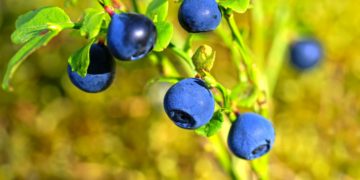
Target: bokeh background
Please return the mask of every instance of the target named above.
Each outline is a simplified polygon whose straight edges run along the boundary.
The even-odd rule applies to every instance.
[[[15,89],[12,93],[0,91],[0,179],[158,179],[229,179],[228,175],[223,171],[212,152],[213,148],[207,139],[199,136],[193,132],[179,129],[169,121],[162,109],[162,97],[170,85],[164,84],[157,84],[147,89],[144,88],[148,80],[160,75],[156,66],[146,59],[130,63],[118,62],[116,78],[111,88],[101,94],[86,94],[73,86],[67,76],[66,69],[68,56],[83,45],[85,40],[66,30],[47,46],[34,53],[19,69],[12,81]],[[299,31],[305,27],[323,44],[326,56],[317,68],[304,72],[300,72],[291,67],[286,57],[275,90],[272,106],[274,123],[277,135],[276,144],[270,154],[270,176],[274,179],[360,179],[360,51],[360,13],[358,13],[358,0],[337,1],[329,0],[312,1],[308,0],[279,1],[264,1],[264,6],[276,9],[279,3],[287,3],[292,15],[292,21],[299,23]],[[50,5],[63,6],[75,22],[81,15],[83,8],[98,6],[96,1],[81,1],[75,6],[64,6],[64,0],[0,0],[0,78],[2,78],[8,61],[19,47],[11,43],[10,38],[17,16],[35,8]],[[228,57],[228,50],[219,44],[215,34],[211,33],[207,35],[209,43],[219,51],[213,74],[226,86],[233,87],[236,80],[236,72]],[[175,40],[184,39],[184,32],[179,26],[176,20],[176,4],[170,0],[171,13],[169,19],[175,23],[177,34]],[[237,17],[240,25],[251,28],[249,11]],[[239,160],[243,170],[250,171],[246,162]],[[140,5],[149,2],[139,0]],[[222,131],[227,132],[228,125]],[[255,178],[250,175],[246,178]]]

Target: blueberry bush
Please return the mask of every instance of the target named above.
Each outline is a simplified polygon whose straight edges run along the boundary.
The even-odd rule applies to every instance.
[[[147,82],[141,86],[148,90],[158,86],[166,85],[166,92],[160,103],[170,122],[187,131],[193,131],[198,135],[206,137],[205,141],[211,143],[213,155],[229,179],[243,179],[253,176],[260,179],[270,179],[269,156],[276,145],[276,130],[273,123],[272,101],[285,59],[297,70],[308,70],[320,65],[325,54],[320,42],[314,37],[298,31],[300,25],[293,23],[289,4],[278,2],[276,8],[265,1],[235,0],[181,0],[177,1],[159,0],[140,1],[100,0],[92,0],[97,4],[92,7],[82,9],[77,0],[66,0],[65,5],[82,12],[80,16],[75,16],[62,6],[51,6],[40,7],[20,15],[15,22],[15,28],[11,35],[11,41],[21,47],[11,58],[4,73],[2,88],[6,91],[17,91],[18,83],[11,81],[20,65],[31,55],[53,41],[57,41],[57,36],[61,36],[62,32],[70,33],[73,39],[84,44],[68,55],[68,62],[59,65],[66,67],[69,82],[82,91],[79,95],[98,97],[96,93],[105,93],[114,88],[122,88],[128,85],[123,81],[115,79],[120,65],[122,70],[139,66],[138,72],[151,67],[157,72],[152,74],[140,73],[142,77],[132,78],[132,82],[145,78]],[[219,80],[222,72],[227,72],[227,68],[215,67],[223,62],[232,64],[225,67],[233,67],[235,77],[232,83]],[[59,42],[60,46],[72,46],[70,42]],[[143,111],[136,104],[132,111]],[[131,105],[130,101],[124,101],[124,106]],[[170,18],[170,14],[176,14],[176,18]],[[246,171],[244,167],[249,167],[250,171]],[[116,77],[125,79],[129,77]],[[224,53],[219,53],[221,48]],[[169,123],[165,126],[173,126]]]
[[[10,37],[13,43],[22,45],[18,52],[11,58],[5,73],[2,86],[4,90],[11,90],[10,81],[16,70],[29,55],[41,47],[46,45],[62,31],[67,29],[78,31],[80,35],[87,39],[87,43],[68,58],[68,72],[71,82],[77,87],[85,92],[95,93],[104,91],[112,84],[115,72],[115,63],[113,57],[122,61],[140,60],[147,56],[153,56],[159,65],[165,69],[170,67],[180,74],[182,70],[170,62],[166,64],[158,60],[167,56],[164,51],[168,49],[178,56],[182,62],[185,71],[183,76],[163,73],[163,75],[152,80],[149,85],[160,82],[176,83],[168,91],[164,98],[164,109],[171,120],[178,126],[185,129],[194,129],[199,134],[208,137],[218,134],[225,119],[233,123],[228,136],[228,145],[232,152],[239,158],[250,160],[263,156],[272,148],[275,138],[275,132],[272,125],[266,118],[270,118],[268,106],[272,88],[277,75],[268,75],[273,79],[269,81],[264,62],[264,58],[252,51],[245,39],[245,35],[238,26],[235,19],[235,14],[246,12],[250,7],[254,8],[254,16],[259,16],[262,12],[261,1],[257,1],[250,5],[250,0],[232,0],[215,2],[215,0],[189,0],[179,1],[178,22],[189,34],[183,45],[171,39],[178,31],[174,29],[173,22],[168,21],[169,2],[165,0],[154,0],[149,3],[145,12],[140,12],[137,1],[133,1],[130,7],[117,0],[98,0],[100,8],[94,8],[86,9],[83,16],[77,21],[72,21],[68,14],[60,7],[53,6],[41,7],[19,16],[15,23],[17,27]],[[204,36],[218,35],[226,44],[233,54],[232,60],[238,69],[238,83],[234,88],[230,89],[218,82],[211,72],[216,56],[216,50],[206,44],[199,46],[193,54],[196,33],[215,32]],[[252,162],[252,169],[259,178],[268,180],[267,156],[261,160]],[[287,16],[275,20],[281,25],[274,34],[274,42],[284,40],[278,37],[285,36]],[[227,164],[221,164],[233,179],[238,179],[231,162],[232,157],[228,155],[226,150],[217,156],[225,156],[229,159]],[[281,64],[284,48],[274,47],[279,56],[269,62]],[[255,27],[256,35],[261,35],[263,27]],[[227,147],[221,139],[213,145]],[[296,51],[292,57],[307,56]],[[261,19],[254,18],[254,23],[261,26]],[[261,43],[262,39],[256,36],[257,43]],[[255,113],[244,113],[244,108]],[[226,30],[230,31],[230,35],[226,35]],[[222,20],[224,25],[219,27]],[[274,73],[272,68],[269,73]]]

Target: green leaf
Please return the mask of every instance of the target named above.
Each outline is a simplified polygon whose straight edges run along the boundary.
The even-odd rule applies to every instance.
[[[42,46],[45,46],[51,39],[57,35],[60,31],[50,31],[40,36],[37,36],[32,39],[25,44],[10,60],[8,64],[7,69],[5,73],[2,85],[3,90],[10,90],[10,80],[12,77],[14,73],[23,61],[31,54]]]
[[[220,110],[219,110],[215,112],[210,122],[203,126],[195,130],[196,133],[203,136],[208,137],[215,135],[221,128],[224,120],[224,116]]]
[[[105,15],[106,15],[104,11],[90,8],[91,9],[87,9],[85,13],[84,18],[82,25],[80,29],[80,34],[90,39],[92,39],[96,37],[100,32]]]
[[[248,9],[250,4],[250,0],[220,0],[218,4],[223,7],[226,8],[232,9],[234,11],[238,13],[243,13]]]
[[[65,28],[71,27],[74,25],[67,14],[59,7],[44,7],[39,9],[31,11],[19,17],[16,22],[16,30],[12,33],[11,38],[14,44],[20,44],[25,43],[31,39],[37,36],[42,36],[40,35],[45,34],[49,31],[53,30],[60,31]]]
[[[69,57],[68,62],[70,65],[72,69],[72,71],[76,71],[77,73],[83,77],[86,76],[88,67],[90,62],[90,50],[91,46],[94,42],[94,40],[91,40],[88,44],[77,51],[71,56]]]
[[[168,15],[168,0],[152,0],[147,9],[146,14],[149,17],[155,21],[153,22],[160,22],[165,21]]]
[[[163,22],[159,22],[155,23],[155,24],[157,31],[157,38],[156,43],[154,49],[154,51],[162,51],[166,48],[167,48],[173,36],[173,30],[174,32],[173,26],[171,23],[164,21]]]

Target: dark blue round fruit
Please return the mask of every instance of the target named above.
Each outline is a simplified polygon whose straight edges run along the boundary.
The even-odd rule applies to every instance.
[[[167,114],[174,123],[178,126],[182,128],[189,129],[195,129],[209,122],[212,117],[214,110],[215,104],[213,95],[206,85],[202,80],[194,78],[188,78],[179,82],[171,87],[167,92],[164,99],[164,107]]]
[[[310,39],[303,39],[293,42],[290,47],[290,59],[292,64],[297,68],[301,70],[304,70],[309,69],[313,67],[319,63],[323,56],[323,50],[319,42],[313,39],[308,38]]]
[[[182,27],[189,32],[205,32],[215,30],[216,28],[220,23],[222,16],[219,8],[218,5],[215,0],[184,0],[181,5],[179,11],[178,15],[178,19]]]
[[[142,58],[148,54],[153,48],[156,41],[157,33],[156,28],[154,24],[150,19],[145,16],[140,14],[128,13],[122,13],[120,14],[114,14],[112,17],[111,22],[108,29],[107,38],[108,47],[113,55],[120,60],[136,60]]]
[[[272,148],[275,138],[275,133],[272,125],[270,121],[259,115],[254,113],[245,113],[238,116],[236,121],[232,125],[228,137],[228,145],[232,152],[237,156],[243,159],[250,160],[257,158],[265,154]]]
[[[113,80],[115,72],[115,63],[113,58],[111,54],[106,46],[102,44],[93,44],[90,49],[90,63],[87,71],[87,75],[84,77],[80,76],[77,72],[73,72],[69,64],[68,67],[68,75],[72,83],[77,87],[85,92],[94,93],[103,91],[108,88],[111,84]]]

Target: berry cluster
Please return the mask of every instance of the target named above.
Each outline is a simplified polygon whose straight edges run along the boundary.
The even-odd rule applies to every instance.
[[[192,130],[201,135],[209,137],[219,132],[225,118],[232,122],[227,138],[227,145],[234,155],[245,160],[251,160],[261,157],[270,151],[274,144],[275,138],[275,131],[271,122],[265,118],[267,113],[267,101],[273,92],[285,52],[286,39],[290,30],[286,25],[292,25],[284,8],[280,8],[284,18],[277,17],[272,19],[275,23],[273,30],[265,33],[265,26],[258,26],[267,23],[263,23],[261,3],[257,1],[217,0],[182,0],[178,12],[178,21],[182,28],[190,33],[199,33],[213,31],[220,25],[222,18],[226,19],[228,33],[221,27],[218,34],[232,53],[231,57],[238,70],[238,84],[231,90],[226,88],[213,77],[210,72],[214,64],[216,53],[210,46],[202,45],[192,54],[192,46],[193,35],[189,35],[182,48],[171,42],[174,33],[173,24],[167,21],[169,4],[168,0],[151,0],[146,11],[146,16],[138,13],[128,13],[123,3],[118,0],[97,0],[104,10],[91,8],[85,10],[84,15],[79,21],[73,22],[64,10],[58,7],[44,7],[28,12],[17,19],[16,24],[16,29],[11,36],[12,43],[24,45],[10,60],[2,84],[3,90],[11,90],[10,81],[15,71],[23,61],[33,52],[45,45],[62,31],[67,29],[80,30],[79,35],[84,37],[88,40],[88,44],[71,55],[68,61],[67,73],[72,83],[81,90],[90,93],[97,93],[106,90],[112,83],[115,76],[115,58],[121,61],[133,61],[146,57],[152,50],[157,51],[151,58],[161,69],[164,76],[158,79],[175,84],[167,91],[163,101],[164,110],[173,123],[180,128]],[[290,62],[298,71],[309,70],[319,64],[324,54],[321,44],[315,39],[307,37],[294,40],[288,48]],[[263,43],[263,48],[256,48],[253,53],[247,45],[242,33],[238,27],[233,12],[242,13],[253,6],[254,33],[249,33],[251,38],[260,35],[259,39],[255,38],[254,48]],[[178,72],[178,68],[166,53],[162,54],[158,53],[166,49],[170,50],[184,60],[183,72]],[[268,168],[254,165],[253,169],[260,179],[269,179],[258,172]],[[267,35],[273,36],[269,53],[264,51],[267,46]],[[176,76],[182,73],[187,73],[190,78],[167,77],[171,75]],[[130,1],[135,11],[139,12],[137,0]],[[245,110],[251,109],[259,114],[251,112],[239,113]],[[256,65],[254,59],[260,64],[261,72]],[[217,141],[219,146],[224,146],[223,142]],[[227,171],[228,165],[222,164]],[[110,15],[110,20],[106,13]]]
[[[90,49],[90,64],[85,77],[82,77],[68,67],[68,73],[70,78],[74,85],[84,91],[93,93],[102,91],[109,87],[114,77],[115,67],[113,56],[120,60],[129,61],[140,59],[147,55],[153,48],[156,41],[157,33],[156,27],[152,21],[141,14],[127,13],[115,14],[114,12],[107,33],[107,42],[108,48],[102,43],[92,45]],[[196,129],[209,123],[213,116],[215,111],[215,102],[213,94],[205,81],[200,78],[188,78],[182,80],[171,87],[166,94],[164,101],[164,107],[167,114],[174,123],[178,126],[185,129]],[[233,123],[228,136],[228,145],[235,155],[241,158],[249,160],[259,157],[267,153],[271,148],[274,142],[275,136],[274,130],[271,123],[262,116],[252,113],[246,113],[238,115],[236,121]],[[215,0],[184,0],[179,8],[178,19],[182,27],[189,32],[193,33],[204,32],[215,30],[220,23],[222,17],[220,9]],[[204,71],[210,71],[209,64],[213,63],[200,60],[194,63],[200,75]],[[201,59],[201,52],[194,55]]]
[[[213,95],[203,80],[195,78],[188,78],[179,82],[171,87],[166,94],[164,100],[164,108],[167,114],[174,123],[178,126],[185,129],[196,129],[210,122],[214,112],[215,106]],[[271,148],[275,139],[275,133],[270,121],[259,115],[254,113],[243,113],[245,114],[238,115],[236,120],[232,125],[228,137],[228,146],[236,156],[244,159],[251,160],[259,157],[267,153]]]
[[[215,109],[215,102],[212,92],[207,85],[202,79],[194,78],[187,78],[177,83],[170,88],[166,94],[164,100],[164,109],[171,120],[178,126],[185,129],[195,129],[205,125],[212,119]],[[267,153],[271,148],[275,139],[275,133],[271,123],[263,117],[254,113],[245,113],[238,116],[232,125],[228,137],[228,146],[235,155],[246,160],[251,160],[259,157]],[[220,23],[221,19],[221,12],[215,0],[184,0],[179,10],[178,17],[181,26],[186,30],[193,33],[204,32],[215,30]],[[210,71],[205,67],[201,67],[195,63],[196,69],[200,74],[204,71]]]
[[[119,14],[113,14],[108,30],[107,39],[108,49],[103,43],[93,44],[90,50],[90,63],[85,77],[82,77],[75,72],[72,72],[69,65],[68,74],[73,84],[83,91],[94,93],[96,92],[100,92],[108,88],[112,82],[114,77],[115,67],[113,56],[122,61],[128,61],[137,60],[147,55],[152,49],[156,41],[157,33],[154,23],[144,15],[132,13],[123,13]]]

